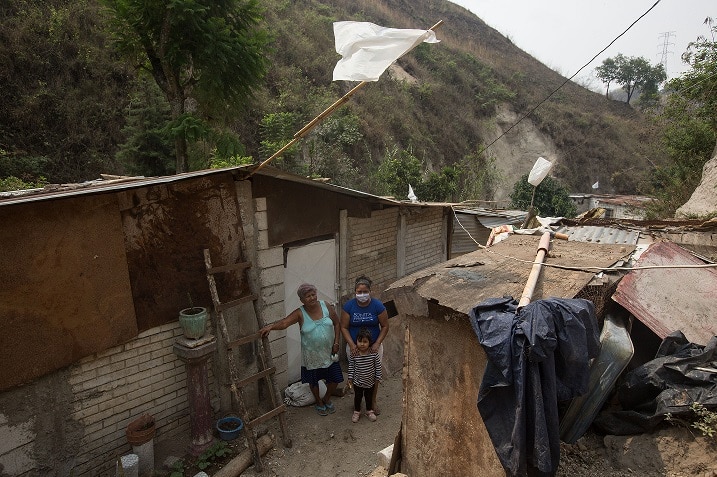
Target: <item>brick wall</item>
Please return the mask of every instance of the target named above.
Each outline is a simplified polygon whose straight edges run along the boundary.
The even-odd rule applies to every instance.
[[[405,275],[409,274],[440,262],[446,260],[443,209],[435,207],[420,210],[420,213],[410,213],[406,219],[405,250]]]
[[[356,277],[363,275],[370,277],[375,284],[391,282],[397,278],[397,237],[399,220],[397,207],[374,211],[370,218],[348,218],[347,263],[347,274],[349,294],[353,292],[353,284]]]
[[[131,451],[131,447],[127,444],[125,430],[130,422],[146,412],[154,416],[157,427],[155,441],[167,439],[179,433],[189,434],[189,420],[185,365],[173,352],[174,340],[182,333],[178,323],[170,323],[141,333],[137,338],[123,345],[112,348],[100,354],[86,358],[70,367],[70,382],[74,396],[72,417],[84,427],[84,434],[75,461],[74,476],[114,475],[114,459]],[[210,365],[209,385],[213,403],[216,407],[216,395],[213,384],[213,378]]]

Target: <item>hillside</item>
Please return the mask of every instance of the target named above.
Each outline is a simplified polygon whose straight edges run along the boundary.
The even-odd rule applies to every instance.
[[[339,55],[334,52],[332,22],[342,20],[361,20],[398,28],[427,28],[442,19],[444,23],[437,33],[441,44],[422,45],[403,57],[379,81],[368,85],[275,164],[295,172],[327,176],[340,185],[381,194],[372,176],[381,161],[406,151],[420,160],[425,171],[439,171],[444,165],[459,166],[464,173],[456,199],[505,198],[519,176],[526,173],[540,154],[558,162],[552,173],[573,191],[585,191],[598,179],[603,192],[633,193],[652,163],[661,162],[650,146],[656,143],[654,133],[638,111],[570,82],[480,156],[481,150],[554,91],[565,79],[530,56],[465,9],[444,0],[358,0],[314,1],[264,0],[266,27],[273,39],[266,84],[233,125],[246,149],[245,154],[257,160],[268,157],[302,126],[355,85],[345,81],[331,82],[331,73]],[[100,173],[139,173],[116,153],[128,145],[130,117],[139,111],[137,106],[157,103],[157,91],[137,80],[132,68],[112,54],[104,30],[105,18],[94,1],[72,2],[53,0],[55,11],[71,11],[63,18],[77,45],[86,42],[90,47],[58,52],[58,58],[90,57],[90,65],[66,61],[64,65],[45,60],[42,68],[33,68],[38,57],[22,51],[13,64],[3,64],[3,83],[12,84],[2,95],[11,112],[0,119],[0,175],[17,172],[26,156],[34,157],[33,170],[38,171],[37,156],[50,165],[49,181],[90,180]],[[23,18],[6,8],[1,18],[5,36],[0,44],[12,50],[33,49],[28,31],[16,29]],[[87,107],[53,105],[46,109],[40,101],[48,95],[75,98]],[[133,150],[142,161],[162,154],[145,144]],[[208,167],[201,143],[194,151],[193,168]],[[148,173],[160,174],[167,170],[158,166]]]

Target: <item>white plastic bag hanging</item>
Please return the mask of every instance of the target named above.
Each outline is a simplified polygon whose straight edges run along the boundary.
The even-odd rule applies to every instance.
[[[553,163],[547,160],[542,157],[539,157],[529,174],[528,178],[528,182],[532,185],[536,187],[540,184],[547,175],[552,167]]]

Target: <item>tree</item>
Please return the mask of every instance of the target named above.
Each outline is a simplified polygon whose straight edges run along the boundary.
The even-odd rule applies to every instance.
[[[173,134],[176,159],[176,173],[186,172],[188,168],[188,140],[205,138],[209,129],[205,121],[211,118],[216,121],[233,117],[262,80],[268,64],[262,52],[267,43],[267,33],[258,26],[261,19],[259,3],[254,0],[104,0],[115,15],[115,33],[120,50],[143,68],[149,71],[167,99],[170,107],[171,122],[168,129]]]
[[[596,68],[596,73],[597,77],[607,84],[609,89],[610,82],[614,81],[621,85],[627,94],[626,103],[629,104],[632,97],[636,90],[656,91],[659,84],[663,82],[667,77],[663,65],[659,64],[654,66],[650,65],[648,60],[642,57],[627,57],[619,53],[615,58],[608,58],[604,60],[602,65]]]
[[[603,61],[603,64],[595,68],[596,75],[600,80],[606,84],[606,98],[610,97],[609,96],[609,91],[610,83],[618,79],[618,69],[616,61],[614,58],[608,58]]]
[[[575,205],[569,197],[568,191],[556,180],[550,177],[546,177],[535,189],[535,195],[533,203],[533,207],[537,210],[537,215],[552,217],[574,217],[577,211]],[[525,174],[519,181],[515,183],[513,191],[510,196],[512,202],[511,206],[523,210],[528,210],[531,204],[531,200],[533,196],[534,186],[528,183],[528,174]]]
[[[658,198],[648,206],[648,218],[661,218],[673,216],[676,209],[686,202],[700,181],[703,166],[712,156],[717,138],[717,44],[712,33],[709,38],[701,37],[690,43],[687,50],[682,56],[683,61],[690,65],[690,69],[681,76],[668,82],[665,89],[669,94],[664,108],[656,119],[665,132],[662,138],[662,145],[670,160],[669,164],[658,168],[651,174],[649,183],[643,187],[643,192]],[[710,25],[710,32],[717,32],[717,28]]]

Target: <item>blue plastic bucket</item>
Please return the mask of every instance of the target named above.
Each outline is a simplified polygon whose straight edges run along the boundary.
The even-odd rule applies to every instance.
[[[243,422],[240,418],[236,417],[224,417],[226,418],[219,419],[216,424],[216,428],[218,432],[221,439],[225,441],[230,441],[236,439],[240,434],[243,428]]]

